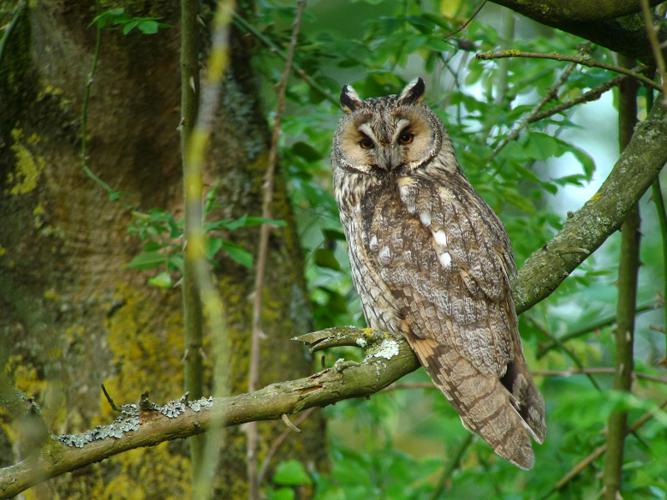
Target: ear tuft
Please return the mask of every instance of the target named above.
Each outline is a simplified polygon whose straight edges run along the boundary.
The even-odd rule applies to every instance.
[[[362,105],[362,101],[356,91],[349,85],[343,85],[340,96],[340,103],[343,110],[347,113],[353,112]]]
[[[398,100],[400,104],[405,105],[415,104],[421,101],[424,95],[425,89],[425,84],[424,80],[420,76],[406,85],[399,96]]]

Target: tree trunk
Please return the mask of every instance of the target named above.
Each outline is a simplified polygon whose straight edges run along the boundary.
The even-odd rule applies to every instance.
[[[179,146],[178,10],[175,2],[125,2],[125,10],[132,16],[155,16],[170,26],[149,37],[134,31],[124,36],[116,29],[105,28],[88,113],[90,169],[122,195],[120,201],[110,201],[103,190],[83,173],[79,154],[82,100],[95,42],[95,2],[42,1],[23,12],[10,35],[0,71],[0,249],[0,347],[6,355],[5,369],[18,389],[38,399],[51,432],[73,432],[112,418],[112,412],[99,390],[103,382],[117,403],[134,401],[147,390],[155,401],[180,396],[183,384],[183,344],[180,290],[162,290],[146,285],[147,273],[126,268],[141,243],[126,230],[131,219],[130,206],[142,211],[157,207],[182,216],[182,187]],[[250,41],[233,34],[232,57],[210,155],[208,184],[220,178],[220,216],[258,215],[261,210],[261,184],[267,156],[268,134],[249,63]],[[289,223],[272,233],[266,283],[261,384],[302,376],[310,370],[311,360],[301,346],[287,340],[294,335],[309,330],[308,300],[302,276],[302,257],[282,178],[277,179],[274,216]],[[51,481],[49,487],[68,497],[94,497],[139,492],[152,497],[183,496],[189,492],[189,467],[185,442],[129,452],[79,473]],[[233,392],[246,391],[253,272],[221,256],[219,276],[233,348],[231,370]],[[219,477],[227,496],[245,495],[245,437],[238,432],[229,436]],[[304,433],[287,441],[282,453],[316,466],[323,460],[323,418],[313,415],[303,425]],[[254,251],[257,227],[228,234],[228,238]],[[283,423],[262,424],[261,458]],[[14,427],[7,419],[0,422],[18,454]]]

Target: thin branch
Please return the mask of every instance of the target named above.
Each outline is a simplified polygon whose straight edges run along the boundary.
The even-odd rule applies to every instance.
[[[604,69],[629,76],[640,81],[656,90],[661,91],[661,87],[655,82],[649,78],[631,69],[605,63],[593,60],[586,56],[576,56],[554,53],[543,53],[527,52],[516,50],[507,50],[491,53],[478,53],[475,57],[482,60],[500,59],[514,57],[527,58],[546,59],[570,62],[589,67],[594,67]]]
[[[213,374],[213,393],[217,396],[226,396],[229,392],[228,368],[230,354],[229,343],[220,295],[206,258],[206,238],[203,221],[203,169],[215,115],[220,99],[220,89],[229,60],[228,49],[229,25],[234,7],[233,0],[219,0],[213,20],[212,37],[206,77],[202,86],[198,114],[193,128],[188,137],[184,165],[184,180],[187,211],[186,232],[186,259],[191,267],[199,293],[203,310],[208,321],[214,351],[215,363]],[[201,464],[193,485],[193,498],[205,499],[210,497],[212,482],[224,441],[223,423],[221,415],[212,424],[202,452]]]
[[[572,62],[561,74],[555,84],[548,89],[545,95],[529,114],[524,118],[509,132],[498,146],[494,149],[492,158],[496,156],[508,144],[513,141],[518,137],[522,130],[526,128],[532,122],[537,121],[535,118],[550,101],[557,98],[559,89],[567,80],[577,65]]]
[[[658,35],[654,23],[648,0],[640,0],[644,20],[646,27],[646,32],[652,49],[658,72],[659,78],[662,84],[663,100],[667,105],[667,73],[663,53],[661,49]]]
[[[285,442],[289,436],[294,432],[288,427],[276,438],[270,447],[263,461],[259,471],[257,480],[260,485],[262,484],[265,478],[272,460],[275,455]],[[317,408],[309,408],[309,409],[300,414],[295,420],[294,425],[298,426],[306,420]]]
[[[432,500],[436,500],[440,498],[444,492],[448,489],[448,485],[453,474],[458,468],[466,452],[474,440],[475,435],[469,431],[465,437],[453,452],[452,456],[443,470],[443,472],[431,497]]]
[[[632,384],[632,374],[634,367],[633,346],[638,273],[639,266],[640,224],[639,206],[637,205],[629,213],[621,229],[621,250],[619,260],[617,323],[615,334],[615,373],[613,385],[614,390],[630,393]],[[608,500],[615,500],[620,494],[625,438],[625,431],[627,424],[627,410],[615,410],[608,416],[607,451],[603,475],[603,496]],[[631,139],[637,120],[637,94],[639,86],[636,81],[629,80],[620,86],[619,101],[619,143],[621,151],[626,148]],[[621,56],[618,60],[625,66],[629,66],[631,61]]]
[[[121,410],[118,408],[108,392],[104,384],[101,384],[101,388],[106,399],[109,405],[113,411],[118,412]]]
[[[559,480],[549,492],[542,497],[542,499],[548,498],[554,493],[562,489],[598,458],[605,453],[607,449],[607,444],[598,447],[590,454],[579,462]],[[634,424],[625,430],[626,436],[637,431],[651,419],[655,416],[656,410],[650,410],[636,420]],[[667,406],[667,401],[665,401],[656,409],[659,410]]]
[[[542,111],[529,118],[529,123],[535,122],[564,111],[582,103],[594,101],[600,98],[605,93],[612,88],[618,85],[630,77],[622,75],[614,78],[590,90],[575,98]]]
[[[14,11],[10,22],[5,31],[0,39],[0,68],[3,67],[2,63],[8,42],[21,16],[25,12],[27,5],[27,0],[20,0],[16,6]]]
[[[234,21],[236,25],[254,36],[262,43],[270,49],[272,53],[284,60],[288,57],[281,48],[242,17],[235,13],[234,16]],[[307,84],[324,98],[336,106],[340,105],[338,99],[330,93],[323,87],[319,84],[294,61],[292,65],[294,72]]]
[[[590,374],[597,375],[615,375],[616,369],[612,367],[589,367],[583,369],[573,368],[565,370],[531,370],[530,372],[533,377],[567,377]],[[407,382],[405,383],[395,383],[384,389],[383,393],[401,390],[426,389],[431,389],[440,390],[430,382]],[[641,372],[633,371],[632,375],[633,379],[648,381],[667,385],[667,377],[663,377]]]
[[[576,369],[562,370],[535,370],[531,371],[531,374],[536,377],[569,377],[575,375],[594,374],[613,375],[617,372],[616,368],[610,367],[594,367],[590,368],[586,368],[583,370]],[[632,371],[632,378],[635,379],[645,380],[662,384],[667,384],[667,377],[661,377],[636,371]]]
[[[197,116],[200,85],[199,68],[199,34],[197,18],[199,7],[199,0],[181,0],[181,43],[180,58],[181,110],[180,137],[183,177],[187,176],[187,147]],[[201,300],[195,281],[195,275],[191,260],[184,255],[184,262],[181,287],[184,331],[184,388],[194,400],[203,397],[203,314]],[[200,471],[205,439],[205,435],[192,437],[189,442],[192,478],[193,484]],[[193,204],[185,203],[185,234],[190,233],[193,219],[190,213]],[[187,184],[183,182],[184,198],[187,198]],[[184,245],[183,254],[187,251]]]
[[[527,316],[528,321],[539,331],[550,340],[563,352],[568,356],[581,372],[588,378],[591,383],[598,391],[602,391],[601,387],[590,373],[585,372],[585,368],[583,364],[576,354],[569,349],[557,338],[550,334],[544,325],[543,325],[531,316]]]
[[[298,0],[286,61],[277,90],[277,102],[267,168],[263,188],[262,217],[266,219],[271,219],[274,187],[274,173],[276,168],[281,130],[281,121],[285,106],[286,90],[293,62],[299,35],[302,16],[307,0]],[[259,382],[260,350],[260,344],[263,333],[261,322],[262,302],[264,287],[265,271],[267,260],[269,234],[272,226],[267,223],[263,223],[260,228],[260,234],[257,253],[252,320],[252,329],[248,389],[250,393],[256,389]],[[257,425],[253,421],[247,428],[247,470],[249,489],[249,498],[253,500],[259,499],[259,486],[257,464],[257,451],[259,440]]]
[[[486,4],[488,0],[482,0],[469,17],[469,18],[465,20],[462,24],[453,31],[448,34],[445,38],[446,41],[451,38],[467,28],[469,24],[473,21],[482,9]]]
[[[657,215],[659,221],[662,245],[663,277],[663,297],[667,297],[667,213],[662,192],[659,176],[655,178],[655,179],[652,185],[652,198],[655,204]],[[667,306],[663,310],[663,322],[662,331],[665,332],[667,328]],[[666,339],[665,360],[667,360],[667,336]]]
[[[91,90],[99,59],[101,44],[101,26],[96,22],[96,35],[94,51],[90,69],[87,75],[85,84],[81,115],[81,126],[80,137],[81,143],[80,154],[82,170],[86,175],[106,192],[110,200],[116,200],[120,194],[92,171],[89,165],[89,161],[87,148],[88,144],[87,130],[89,105]]]
[[[561,343],[565,343],[576,338],[578,338],[607,327],[614,325],[616,322],[616,315],[613,315],[593,323],[574,330],[557,338]],[[537,352],[537,358],[540,359],[550,351],[559,345],[555,342],[552,342],[539,348]],[[638,306],[635,311],[636,315],[647,311],[651,311],[657,309],[657,303],[649,303]]]

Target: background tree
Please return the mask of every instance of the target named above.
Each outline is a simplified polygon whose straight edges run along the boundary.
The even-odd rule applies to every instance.
[[[296,370],[294,360],[305,360],[300,347],[282,340],[309,330],[307,309],[313,311],[314,327],[364,323],[349,278],[344,244],[329,187],[328,147],[339,111],[334,95],[349,81],[364,97],[394,92],[417,73],[427,77],[428,100],[447,126],[466,174],[507,225],[520,269],[515,289],[526,353],[548,403],[549,438],[537,451],[536,468],[527,475],[504,463],[462,429],[454,412],[419,372],[369,400],[349,400],[328,409],[330,474],[321,467],[322,444],[305,439],[299,461],[279,461],[266,492],[278,498],[293,498],[297,487],[313,488],[319,498],[410,498],[519,495],[530,499],[559,493],[574,498],[599,495],[604,488],[598,474],[607,445],[603,431],[612,412],[625,412],[629,425],[620,436],[623,467],[612,475],[624,494],[661,498],[667,490],[660,459],[667,450],[665,415],[659,408],[665,398],[663,309],[664,272],[658,220],[665,218],[645,197],[638,205],[643,218],[631,393],[612,390],[615,357],[616,283],[620,238],[614,233],[667,160],[665,112],[659,94],[652,116],[646,86],[661,88],[643,68],[656,63],[639,2],[498,2],[535,20],[585,38],[578,38],[485,3],[478,9],[458,1],[414,3],[370,0],[351,3],[313,2],[306,12],[287,96],[273,215],[287,224],[271,234],[264,306],[268,351],[260,359]],[[7,381],[40,400],[47,425],[59,433],[79,430],[111,416],[96,386],[103,379],[117,401],[135,400],[146,389],[156,401],[179,396],[182,348],[178,292],[156,287],[179,279],[177,227],[172,235],[170,213],[177,219],[180,196],[177,125],[177,13],[160,6],[124,5],[128,19],[159,17],[158,34],[143,37],[136,29],[125,36],[109,27],[102,30],[102,49],[89,105],[89,168],[111,188],[112,200],[82,172],[80,154],[82,97],[96,42],[91,18],[117,5],[61,8],[42,1],[39,8],[8,8],[0,58],[3,70],[0,80],[2,151],[2,213],[12,215],[2,230],[0,266]],[[233,19],[230,72],[222,90],[222,105],[210,157],[208,185],[220,178],[208,220],[224,220],[212,234],[233,349],[234,392],[245,392],[253,273],[241,264],[255,247],[256,228],[231,229],[258,221],[229,222],[243,215],[260,216],[261,179],[267,163],[266,111],[276,109],[274,84],[283,68],[295,12],[292,1],[241,5]],[[374,392],[417,366],[403,345],[397,357],[382,362],[370,350],[360,367],[332,369],[312,378],[269,387],[257,398],[242,396],[225,405],[230,424],[253,420]],[[188,476],[184,445],[164,445],[118,456],[120,467],[91,469],[55,480],[63,492],[103,493],[102,478],[110,492],[167,487],[162,474],[175,477],[185,492]],[[637,114],[643,122],[617,163],[615,114],[609,91],[629,78],[641,80]],[[244,439],[233,433],[223,454],[222,481],[233,495],[245,495]],[[192,413],[170,421],[160,416],[144,445],[195,432]],[[317,346],[354,343],[359,332],[345,330],[308,337]],[[261,384],[295,378],[296,372],[262,370]],[[360,356],[355,348],[328,351],[324,363]],[[474,56],[511,47],[506,65]],[[613,49],[630,58],[631,76],[618,66]],[[27,406],[12,400],[12,389],[2,391],[8,409]],[[2,428],[17,444],[16,420]],[[129,238],[130,205],[148,214],[135,216]],[[322,422],[309,415],[300,426],[319,428]],[[661,37],[664,13],[659,6],[654,19]],[[573,105],[604,96],[601,104]],[[265,436],[263,450],[276,441]],[[176,375],[156,380],[155,373]],[[298,257],[305,254],[305,273]]]

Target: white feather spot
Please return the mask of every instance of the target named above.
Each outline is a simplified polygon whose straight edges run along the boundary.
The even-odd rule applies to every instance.
[[[431,214],[428,212],[421,212],[420,215],[420,220],[422,224],[428,227],[431,223]]]
[[[376,251],[378,246],[378,240],[376,235],[373,235],[371,238],[369,246],[372,251]]]
[[[447,269],[451,268],[452,259],[450,253],[448,252],[444,252],[438,255],[438,257],[441,264]]]
[[[384,263],[388,263],[390,261],[391,257],[391,252],[388,246],[385,246],[380,250],[379,255],[380,260]]]
[[[437,244],[444,247],[447,245],[447,237],[444,231],[443,230],[439,230],[435,232],[433,232],[433,235]]]

